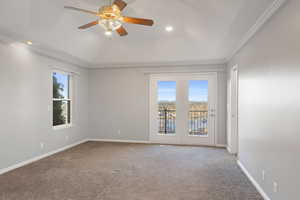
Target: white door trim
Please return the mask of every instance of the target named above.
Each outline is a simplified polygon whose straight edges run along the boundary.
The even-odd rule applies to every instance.
[[[239,137],[238,134],[238,106],[239,79],[238,74],[238,65],[234,65],[230,70],[230,83],[228,86],[229,99],[228,106],[228,147],[227,147],[229,152],[233,154],[238,154]],[[234,95],[235,92],[235,97]]]

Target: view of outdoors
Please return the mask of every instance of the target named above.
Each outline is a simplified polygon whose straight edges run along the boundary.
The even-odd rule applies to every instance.
[[[158,84],[158,115],[159,113],[158,119],[159,133],[164,134],[175,134],[175,130],[176,128],[175,124],[176,120],[176,82],[174,81],[159,81]]]
[[[69,89],[70,76],[65,74],[55,72],[52,74],[53,82],[53,126],[63,125],[66,124],[70,124],[71,119],[70,115],[71,109],[71,102],[70,98]]]
[[[189,125],[189,135],[204,136],[208,134],[208,81],[204,80],[193,80],[189,82],[189,117],[188,121]],[[175,134],[176,128],[176,81],[158,81],[158,118],[159,134]]]
[[[192,135],[207,135],[208,133],[208,81],[206,80],[193,80],[189,81],[189,134]]]

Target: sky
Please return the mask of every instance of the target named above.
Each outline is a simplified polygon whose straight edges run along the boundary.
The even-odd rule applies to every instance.
[[[55,72],[54,71],[53,76],[57,78],[57,81],[63,85],[64,90],[59,92],[61,93],[60,94],[64,96],[65,99],[69,98],[68,97],[68,75]]]
[[[208,81],[206,80],[192,80],[190,81],[189,82],[189,101],[198,102],[208,101]],[[174,81],[159,81],[158,84],[158,101],[176,101],[176,82]]]

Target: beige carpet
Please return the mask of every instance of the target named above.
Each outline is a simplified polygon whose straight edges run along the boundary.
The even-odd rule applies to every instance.
[[[225,150],[212,148],[180,146],[167,146],[153,145],[89,142],[71,149],[0,176],[0,200],[7,200],[263,200],[238,167],[233,157],[228,154]]]

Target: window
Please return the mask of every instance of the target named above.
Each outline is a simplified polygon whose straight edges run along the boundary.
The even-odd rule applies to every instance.
[[[69,74],[61,72],[53,72],[52,74],[53,86],[53,127],[67,127],[71,125],[72,117],[71,111],[72,106],[71,83],[71,77]]]

